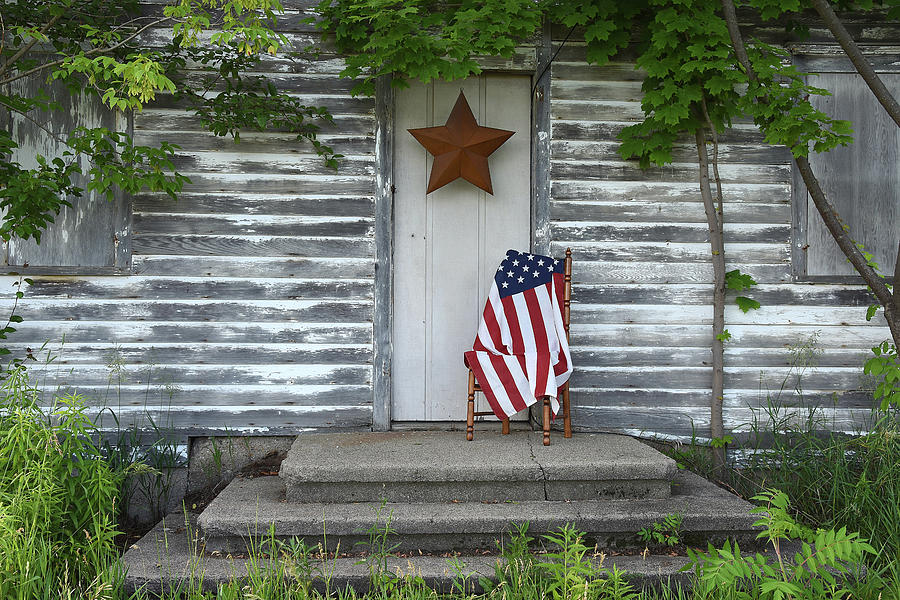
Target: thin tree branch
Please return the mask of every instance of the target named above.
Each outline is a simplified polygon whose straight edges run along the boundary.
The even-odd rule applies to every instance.
[[[732,0],[722,0],[723,14],[736,56],[740,65],[744,68],[746,74],[751,83],[756,82],[758,78],[750,62],[739,27],[736,15],[736,10]]]
[[[20,58],[35,46],[38,41],[38,37],[34,36],[32,40],[21,48],[16,52],[0,66],[0,74],[3,73]],[[42,35],[46,33],[50,27],[51,27],[61,18],[62,14],[60,14],[52,17],[41,29],[39,33]]]
[[[816,178],[806,157],[801,156],[793,158],[809,193],[823,221],[839,247],[875,295],[880,304],[884,307],[888,323],[894,340],[900,342],[900,316],[895,309],[895,299],[882,278],[870,265],[844,228],[837,212],[822,190]]]
[[[57,142],[64,145],[68,145],[68,142],[53,131],[45,124],[40,122],[25,112],[12,108],[5,104],[1,104],[5,106],[11,113],[15,113],[28,120],[36,127],[41,130]]]
[[[708,112],[705,94],[701,96],[701,107],[706,123],[710,130],[713,143],[713,156],[712,161],[713,173],[716,185],[717,195],[717,211],[721,221],[723,218],[723,193],[721,180],[718,168],[719,147],[716,127],[713,123]]]
[[[794,161],[811,197],[822,219],[838,246],[875,295],[878,301],[885,308],[885,316],[893,338],[900,345],[900,313],[897,309],[896,299],[878,273],[868,265],[867,261],[843,227],[835,207],[826,197],[806,157],[794,157]],[[735,51],[735,55],[751,81],[759,80],[749,60],[737,22],[732,0],[722,0],[723,11]],[[757,102],[767,103],[769,99],[764,96],[757,96]]]
[[[126,44],[148,29],[161,24],[172,19],[169,17],[164,17],[148,24],[137,30],[132,34],[114,45],[102,48],[95,48],[85,52],[83,56],[89,56],[97,54],[103,54],[112,52]],[[15,76],[0,80],[0,85],[4,85],[52,67],[58,66],[64,63],[68,57],[55,61],[45,63],[27,71],[20,73]]]
[[[813,6],[849,58],[854,66],[876,98],[900,128],[900,105],[887,88],[863,54],[849,33],[835,13],[827,0],[810,0]]]
[[[0,56],[5,48],[6,44],[5,42],[6,36],[6,30],[5,23],[2,12],[0,12]]]
[[[710,412],[710,438],[724,438],[724,430],[722,410],[724,391],[724,345],[722,337],[724,331],[725,278],[724,238],[722,218],[717,213],[710,188],[709,175],[709,164],[704,131],[702,127],[698,127],[695,132],[695,139],[697,148],[699,165],[699,184],[708,225],[714,274],[713,305],[712,374]],[[717,469],[724,467],[725,457],[723,448],[713,448],[714,463]]]
[[[893,318],[889,320],[889,325],[892,321],[900,323],[900,243],[898,243],[898,248],[894,271],[892,297],[893,295],[893,305],[885,309],[887,313],[893,311]],[[892,330],[894,341],[899,351],[900,349],[900,337]]]

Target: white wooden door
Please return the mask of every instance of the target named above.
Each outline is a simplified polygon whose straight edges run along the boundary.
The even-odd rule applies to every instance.
[[[450,83],[416,84],[395,94],[394,179],[395,183],[393,257],[394,296],[392,389],[392,419],[396,421],[457,421],[466,418],[467,371],[463,363],[463,353],[471,348],[493,275],[508,248],[528,248],[530,244],[530,77],[513,75],[484,75]],[[433,159],[406,129],[444,125],[462,89],[479,125],[515,131],[514,135],[489,158],[494,195],[490,195],[461,178],[426,196],[425,192]]]

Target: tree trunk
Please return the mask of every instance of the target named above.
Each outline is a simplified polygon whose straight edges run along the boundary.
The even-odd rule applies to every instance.
[[[811,3],[851,61],[857,71],[893,120],[900,128],[900,105],[883,83],[871,65],[864,56],[849,33],[834,12],[828,0],[812,0]]]
[[[884,281],[867,263],[865,258],[844,229],[835,209],[822,190],[806,157],[793,158],[819,213],[829,231],[841,250],[875,295],[878,301],[884,308],[885,317],[895,345],[900,346],[900,311],[896,286],[893,294]],[[733,0],[722,0],[723,13],[737,58],[751,82],[758,79],[747,54],[737,22]],[[759,102],[766,102],[766,98],[760,98]]]
[[[724,378],[724,343],[722,337],[724,330],[725,288],[725,262],[723,224],[722,217],[717,211],[710,187],[709,172],[709,162],[706,144],[706,137],[702,128],[698,128],[695,133],[699,164],[699,184],[708,225],[714,275],[713,304],[712,375],[710,413],[710,438],[724,438],[723,414]],[[717,469],[721,469],[725,463],[725,452],[723,447],[713,447],[714,462]]]

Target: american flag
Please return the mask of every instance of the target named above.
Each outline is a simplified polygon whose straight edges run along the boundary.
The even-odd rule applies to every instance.
[[[473,371],[493,411],[498,418],[505,419],[526,408],[544,396],[550,396],[553,416],[559,411],[558,390],[569,378],[572,368],[563,319],[564,293],[564,261],[540,255],[509,250],[496,272],[472,351],[465,352],[465,362]]]

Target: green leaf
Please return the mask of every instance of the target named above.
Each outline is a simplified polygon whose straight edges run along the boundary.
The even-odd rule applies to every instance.
[[[725,273],[725,280],[726,288],[737,291],[741,291],[758,284],[751,275],[743,273],[738,269],[734,269]]]
[[[735,302],[742,312],[746,313],[751,310],[759,309],[761,306],[759,302],[750,298],[742,296],[738,296],[735,298]]]

